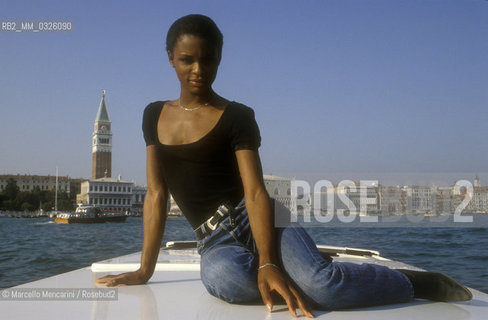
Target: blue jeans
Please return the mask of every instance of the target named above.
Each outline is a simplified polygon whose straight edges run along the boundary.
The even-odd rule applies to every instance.
[[[371,264],[361,264],[330,262],[320,254],[313,241],[303,228],[295,224],[282,228],[276,228],[277,247],[282,267],[291,281],[313,308],[328,310],[406,302],[413,300],[413,286],[405,275],[387,267]],[[252,235],[244,202],[243,200],[236,208],[240,212],[236,219],[235,226],[231,227],[229,217],[225,218],[213,232],[198,243],[198,251],[201,256],[201,279],[209,294],[231,303],[244,303],[260,300],[261,296],[257,286],[257,271],[259,259]]]

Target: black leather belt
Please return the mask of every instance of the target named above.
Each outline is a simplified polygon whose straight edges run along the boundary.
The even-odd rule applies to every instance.
[[[235,217],[236,215],[234,206],[230,203],[226,203],[219,206],[214,215],[204,222],[198,227],[194,231],[198,240],[200,240],[204,238],[217,228],[220,223],[228,216],[230,216],[230,223],[232,227],[235,226]]]

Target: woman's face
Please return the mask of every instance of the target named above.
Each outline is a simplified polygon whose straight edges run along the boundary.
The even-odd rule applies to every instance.
[[[178,38],[172,53],[168,52],[169,61],[174,68],[181,85],[181,90],[197,95],[204,95],[209,93],[213,82],[216,76],[220,60],[219,54],[216,48],[210,46],[206,40],[200,37],[188,34],[184,34]]]

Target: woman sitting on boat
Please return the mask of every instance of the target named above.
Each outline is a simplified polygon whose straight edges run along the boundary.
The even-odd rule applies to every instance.
[[[300,226],[291,224],[283,228],[274,228],[274,213],[283,211],[283,206],[271,199],[265,189],[258,149],[261,141],[260,133],[251,108],[219,96],[212,88],[221,59],[223,36],[211,18],[200,15],[188,15],[174,22],[167,33],[166,48],[170,64],[175,70],[181,89],[179,99],[151,103],[144,109],[143,130],[147,148],[147,169],[148,189],[144,205],[143,223],[144,235],[140,269],[136,271],[102,277],[96,281],[110,286],[147,283],[154,271],[165,227],[169,190],[194,230],[198,240],[198,251],[201,255],[201,280],[210,294],[231,303],[242,303],[261,299],[271,312],[273,304],[270,292],[275,291],[285,300],[291,313],[296,316],[296,306],[308,317],[312,317],[311,308],[334,309],[407,302],[416,297],[442,301],[466,300],[471,298],[471,293],[455,281],[439,273],[426,273],[403,270],[399,271],[376,265],[331,262],[322,257],[311,238]]]

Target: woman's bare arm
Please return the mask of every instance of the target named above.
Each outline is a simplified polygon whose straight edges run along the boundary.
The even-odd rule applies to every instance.
[[[141,259],[141,265],[139,269],[133,272],[128,272],[117,275],[109,275],[96,280],[97,283],[102,283],[108,286],[139,284],[146,283],[153,274],[162,241],[167,214],[168,191],[164,181],[164,176],[154,145],[147,146],[147,178],[148,188],[144,202],[143,215],[143,245]]]
[[[277,254],[276,239],[274,229],[274,215],[269,196],[264,186],[262,170],[258,152],[251,150],[238,150],[236,154],[241,177],[243,182],[246,205],[248,211],[250,224],[259,255],[259,265],[272,264],[279,265]],[[273,303],[271,297],[270,292],[274,290],[278,292],[285,300],[291,313],[296,317],[295,305],[297,305],[308,318],[313,316],[305,301],[291,284],[277,268],[270,266],[262,268],[258,271],[258,286],[264,303],[271,312]]]

